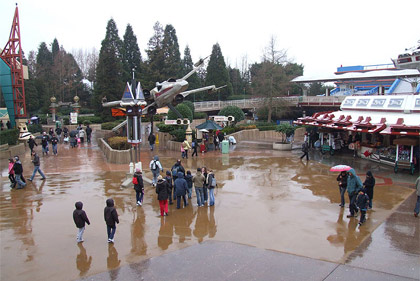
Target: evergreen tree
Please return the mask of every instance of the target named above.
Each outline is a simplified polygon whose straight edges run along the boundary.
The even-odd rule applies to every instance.
[[[98,111],[102,112],[102,115],[110,116],[110,108],[103,108],[101,104],[102,98],[106,97],[108,101],[120,100],[124,89],[122,60],[121,59],[121,52],[122,42],[118,35],[118,29],[113,19],[110,19],[107,25],[105,38],[102,42],[96,71],[97,81],[95,88],[95,96],[93,102]]]
[[[215,96],[206,95],[205,98],[207,100],[215,100],[219,99],[222,100],[226,100],[228,96],[232,95],[232,85],[230,82],[229,73],[227,69],[221,49],[219,44],[214,44],[207,69],[206,81],[206,85],[214,85],[218,87],[225,85],[227,86],[219,91]]]
[[[49,104],[49,98],[53,95],[54,89],[53,91],[53,86],[54,82],[53,81],[54,77],[52,69],[53,62],[52,55],[45,42],[42,42],[38,48],[38,52],[36,58],[36,72],[35,76],[37,80],[35,84],[36,90],[39,94],[39,104],[42,108],[42,111],[47,112]]]
[[[56,38],[53,40],[52,47],[52,56],[54,60],[55,57],[58,53],[60,49],[59,44],[57,39]]]
[[[182,65],[181,60],[178,41],[175,28],[171,24],[166,25],[163,36],[162,47],[164,55],[164,66],[162,70],[162,73],[166,79],[172,78],[176,79],[181,76]]]
[[[148,83],[146,83],[145,87],[150,89],[154,87],[156,82],[161,82],[166,80],[162,72],[164,65],[165,58],[164,53],[162,46],[163,36],[163,29],[162,25],[158,22],[156,22],[153,28],[154,30],[154,35],[150,39],[148,43],[148,48],[146,52],[148,56],[147,67],[147,77]]]
[[[137,37],[136,37],[130,24],[128,24],[125,33],[123,37],[123,43],[122,56],[124,71],[124,81],[130,81],[132,78],[132,71],[134,70],[136,78],[140,78],[142,72],[141,67],[142,59],[140,50],[137,41]]]
[[[183,72],[182,76],[186,75],[188,73],[192,70],[193,70],[193,63],[188,45],[187,45],[184,51],[184,56],[182,62],[182,72]],[[199,88],[202,85],[197,73],[192,74],[188,79],[189,85],[188,89],[190,90]],[[202,96],[201,98],[200,93],[190,95],[186,97],[186,99],[192,101],[196,101],[196,97],[198,98],[197,100],[202,100]]]

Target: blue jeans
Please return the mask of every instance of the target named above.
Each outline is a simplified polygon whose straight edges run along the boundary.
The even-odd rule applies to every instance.
[[[205,185],[203,188],[203,195],[204,193],[203,198],[204,198],[203,200],[203,204],[208,201],[208,189]]]
[[[188,204],[186,199],[186,195],[182,195],[180,196],[176,196],[177,200],[177,209],[181,209],[180,208],[181,199],[183,199],[184,205],[185,208]]]
[[[54,144],[52,145],[53,153],[54,154],[56,155],[58,153],[57,148],[57,144]]]
[[[192,197],[192,187],[190,188],[188,188],[188,198],[191,199]]]
[[[350,214],[353,215],[358,211],[358,209],[355,203],[357,195],[358,194],[350,195],[349,193],[349,203],[350,201],[349,206]]]
[[[215,188],[209,188],[209,206],[213,206],[215,202],[214,192]]]
[[[346,190],[346,188],[339,187],[341,200],[341,205],[344,206],[345,204],[345,195],[344,197]]]
[[[204,205],[204,200],[203,187],[197,187],[195,188],[197,199],[197,205],[200,206]]]
[[[48,154],[49,150],[48,144],[47,146],[43,147],[45,146],[42,146],[42,152]]]
[[[150,148],[152,152],[154,149],[154,144],[150,144]]]
[[[36,172],[40,172],[39,173],[42,177],[43,179],[46,178],[44,174],[40,168],[40,166],[34,166],[34,170],[32,175],[30,179],[32,181],[35,176]]]
[[[158,175],[159,177],[160,171],[159,169],[158,169],[154,170],[152,170],[153,178],[152,182],[154,186],[155,184],[156,186],[157,180]]]
[[[142,204],[144,193],[141,191],[137,191],[136,189],[136,202],[141,202]]]
[[[116,230],[116,226],[112,227],[107,225],[107,229],[108,239],[114,239],[114,237]]]
[[[417,196],[417,200],[414,211],[418,216],[420,209],[420,196]]]
[[[17,183],[17,189],[20,189],[26,186],[26,183],[22,181],[21,176],[21,174],[15,174],[15,179]]]

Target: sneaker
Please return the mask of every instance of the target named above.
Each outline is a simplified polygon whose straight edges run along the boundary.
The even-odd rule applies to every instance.
[[[142,206],[142,204],[139,200],[138,202],[139,206]]]
[[[340,207],[344,207],[344,204],[339,204]]]
[[[108,239],[108,243],[111,243],[113,241],[110,239]]]
[[[353,215],[349,214],[348,216],[347,214],[347,218],[355,217],[355,215]]]
[[[165,216],[168,216],[170,214],[166,213],[165,212]]]
[[[362,222],[360,222],[358,223],[359,227],[362,225]]]
[[[111,243],[114,243],[114,239],[110,239]]]
[[[40,180],[46,180],[46,177],[45,177]]]

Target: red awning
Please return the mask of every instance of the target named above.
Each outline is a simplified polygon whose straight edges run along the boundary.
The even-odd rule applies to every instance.
[[[398,118],[396,124],[389,125],[385,130],[381,131],[381,134],[394,135],[403,135],[416,136],[420,136],[420,123],[419,126],[405,125],[404,122],[404,118]]]

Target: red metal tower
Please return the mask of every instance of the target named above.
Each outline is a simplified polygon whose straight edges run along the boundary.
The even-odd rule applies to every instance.
[[[16,7],[9,39],[6,45],[0,55],[1,58],[7,63],[11,70],[13,94],[14,111],[16,119],[26,119],[26,110],[25,95],[24,82],[22,52],[20,36],[20,27],[19,22],[18,7]]]

